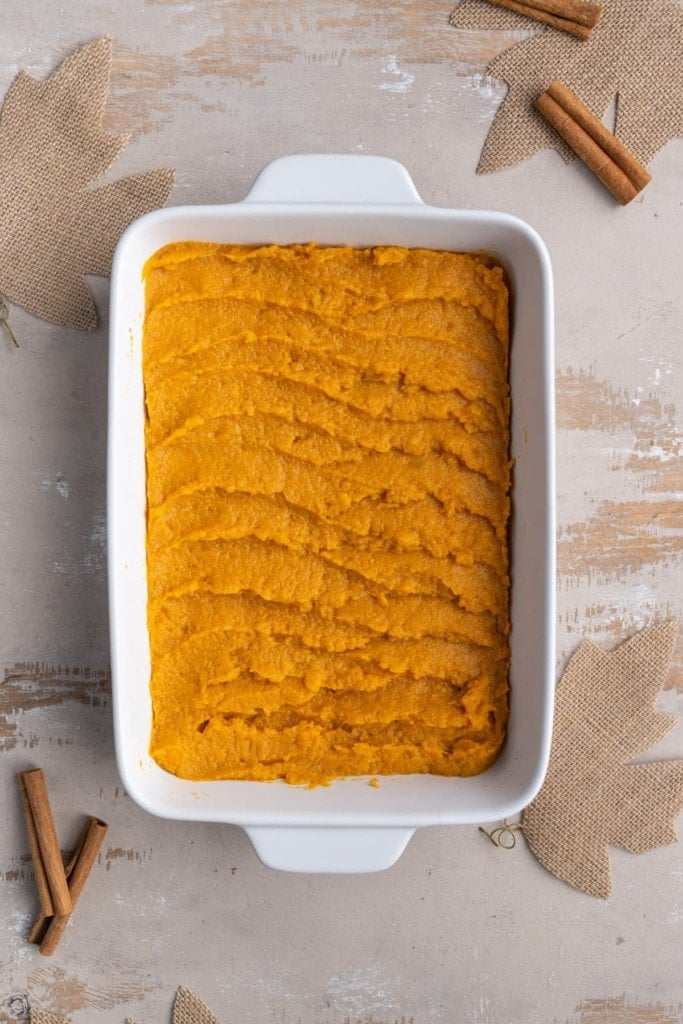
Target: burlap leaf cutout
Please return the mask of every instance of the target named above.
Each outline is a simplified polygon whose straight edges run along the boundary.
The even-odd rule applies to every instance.
[[[523,813],[522,827],[532,852],[549,871],[583,892],[605,898],[611,893],[611,869],[608,846],[615,845],[637,854],[677,841],[674,821],[683,804],[683,760],[633,763],[633,759],[663,739],[676,723],[676,718],[655,712],[654,702],[664,684],[678,634],[677,624],[672,620],[640,632],[612,652],[605,652],[591,642],[584,642],[572,657],[556,692],[554,733],[548,774],[540,793]]]
[[[671,139],[683,134],[683,4],[677,0],[599,0],[605,11],[589,40],[582,41],[562,31],[545,27],[538,31],[538,23],[481,0],[463,0],[451,14],[451,25],[460,29],[534,31],[533,36],[522,41],[511,38],[509,48],[491,62],[487,69],[492,76],[506,81],[509,88],[486,139],[476,172],[486,173],[516,164],[545,148],[554,147],[568,163],[574,158],[570,149],[533,108],[533,100],[556,79],[560,79],[583,100],[600,119],[617,96],[615,135],[645,164]]]
[[[171,1024],[222,1024],[206,1004],[190,990],[181,985],[176,992],[173,1007]],[[130,1019],[125,1024],[137,1024],[137,1022]],[[56,1022],[38,1022],[38,1024],[56,1024]]]
[[[222,1024],[213,1013],[206,1004],[187,988],[182,986],[177,989],[173,1007],[171,1024]],[[30,1013],[30,1024],[71,1024],[70,1018],[31,1008]],[[125,1024],[136,1024],[134,1020],[129,1019]]]
[[[114,247],[124,228],[138,216],[166,203],[173,185],[174,171],[164,168],[130,176],[114,183],[91,187],[90,183],[112,166],[129,141],[129,134],[109,134],[101,126],[109,88],[112,42],[104,36],[69,56],[51,77],[42,83],[21,70],[10,86],[0,116],[0,292],[35,315],[67,327],[93,329],[98,323],[93,299],[83,278],[85,274],[109,275]]]
[[[172,1017],[172,1024],[222,1024],[208,1007],[195,994],[181,985],[177,991],[174,1003]]]

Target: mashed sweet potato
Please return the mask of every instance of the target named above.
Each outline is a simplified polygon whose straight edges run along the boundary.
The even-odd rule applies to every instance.
[[[279,779],[314,786],[342,776],[406,773],[474,775],[493,763],[503,742],[506,724],[509,651],[507,528],[509,505],[508,295],[502,268],[486,256],[390,247],[232,246],[188,242],[164,247],[147,262],[143,353],[146,408],[148,609],[154,719],[151,754],[162,767],[185,779]]]

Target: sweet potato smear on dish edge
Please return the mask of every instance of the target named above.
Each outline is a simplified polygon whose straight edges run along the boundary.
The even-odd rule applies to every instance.
[[[509,514],[508,296],[503,270],[488,256],[391,247],[237,246],[186,242],[165,246],[145,266],[146,303],[143,356],[146,409],[148,618],[152,664],[153,730],[150,753],[163,768],[185,779],[283,779],[292,784],[318,785],[343,776],[418,773],[471,776],[490,766],[501,748],[506,728],[509,655],[507,525]]]

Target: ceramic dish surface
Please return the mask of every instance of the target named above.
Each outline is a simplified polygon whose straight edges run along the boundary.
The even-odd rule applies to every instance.
[[[263,862],[273,867],[308,872],[359,872],[383,869],[395,861],[418,826],[495,822],[519,811],[531,801],[542,783],[549,755],[554,688],[555,576],[553,297],[550,260],[542,240],[525,222],[504,213],[436,208],[422,202],[404,166],[380,156],[304,155],[281,158],[266,166],[243,201],[227,205],[166,208],[144,216],[127,228],[113,258],[111,301],[108,464],[108,556],[114,728],[119,771],[128,794],[150,813],[173,819],[231,823],[244,827]],[[483,774],[468,779],[416,775],[383,777],[377,790],[364,778],[348,778],[311,790],[278,782],[218,781],[200,783],[181,780],[161,769],[149,756],[152,715],[147,620],[145,459],[142,336],[144,313],[143,263],[161,246],[179,241],[284,245],[301,242],[360,247],[386,245],[494,253],[507,270],[513,295],[510,379],[512,400],[511,455],[514,460],[510,538],[511,564],[511,625],[510,716],[507,741],[497,762]]]

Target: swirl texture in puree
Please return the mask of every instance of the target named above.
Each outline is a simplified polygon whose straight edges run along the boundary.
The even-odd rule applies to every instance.
[[[415,773],[474,775],[491,765],[501,748],[506,728],[509,655],[507,522],[509,514],[508,296],[503,269],[487,256],[392,247],[236,246],[187,242],[165,246],[147,262],[143,360],[146,408],[148,617],[152,664],[153,730],[150,753],[163,768],[185,779],[279,779],[312,786],[349,775]]]

